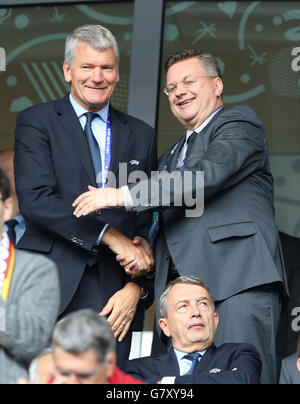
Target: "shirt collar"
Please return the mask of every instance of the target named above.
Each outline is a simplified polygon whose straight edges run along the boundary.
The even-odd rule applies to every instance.
[[[220,108],[219,108],[212,113],[200,126],[193,131],[194,130],[187,130],[186,134],[187,140],[193,132],[195,132],[200,133],[209,123],[217,113],[223,109],[223,107],[222,107]]]
[[[26,222],[25,221],[25,220],[23,216],[21,215],[19,215],[13,218],[12,219],[16,220],[18,223],[20,225]]]
[[[179,361],[183,359],[188,353],[187,352],[183,352],[178,350],[174,348],[173,347],[176,356],[178,360]],[[206,350],[207,349],[197,352],[202,356],[205,354]]]
[[[70,92],[70,101],[73,107],[78,118],[81,118],[84,114],[88,112],[85,108],[80,105],[74,98]],[[110,102],[108,102],[108,103],[105,107],[100,110],[96,112],[99,116],[104,122],[107,122],[110,104]]]

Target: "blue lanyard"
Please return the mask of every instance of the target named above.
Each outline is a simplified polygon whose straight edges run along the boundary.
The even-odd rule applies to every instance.
[[[110,111],[108,114],[106,128],[106,133],[105,150],[104,169],[104,182],[101,187],[105,187],[106,180],[107,178],[110,165],[111,157],[112,134],[111,120]]]
[[[169,156],[165,166],[164,167],[163,171],[167,171],[169,167],[174,154],[175,154],[176,151],[179,145],[179,143],[177,143],[171,152]]]

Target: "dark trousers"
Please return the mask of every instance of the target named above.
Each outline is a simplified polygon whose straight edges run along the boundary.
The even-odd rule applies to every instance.
[[[223,301],[214,303],[220,319],[218,328],[215,337],[215,344],[218,346],[224,343],[251,343],[259,352],[262,362],[261,384],[274,384],[278,383],[276,350],[276,339],[280,315],[282,307],[282,298],[283,292],[280,282],[267,285],[263,285],[249,289],[233,296]]]
[[[83,309],[91,309],[99,313],[101,312],[104,306],[101,297],[99,273],[98,264],[90,267],[88,265],[85,270],[79,285],[75,293],[73,298],[65,310],[61,315],[60,318],[64,317],[68,314]],[[117,364],[122,370],[125,368],[125,364],[129,357],[132,337],[132,333],[130,331],[121,343],[116,342]]]

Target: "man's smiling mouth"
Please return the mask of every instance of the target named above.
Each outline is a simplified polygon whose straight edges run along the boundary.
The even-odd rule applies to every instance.
[[[189,104],[193,101],[193,99],[191,100],[186,100],[179,103],[177,105],[181,107],[181,106],[185,106]]]

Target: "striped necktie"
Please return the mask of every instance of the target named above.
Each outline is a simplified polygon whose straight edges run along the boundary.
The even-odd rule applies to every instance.
[[[201,354],[196,352],[197,353],[188,354],[184,356],[184,359],[191,361],[191,366],[189,370],[189,371],[184,374],[186,377],[186,375],[190,375],[194,372],[195,368],[198,363],[199,359],[203,356]]]
[[[93,163],[96,177],[96,180],[98,188],[102,188],[102,177],[100,173],[102,173],[102,162],[100,149],[97,141],[93,133],[91,124],[92,124],[93,119],[99,117],[99,114],[89,112],[85,114],[87,118],[86,123],[84,130],[85,134],[86,134]]]

